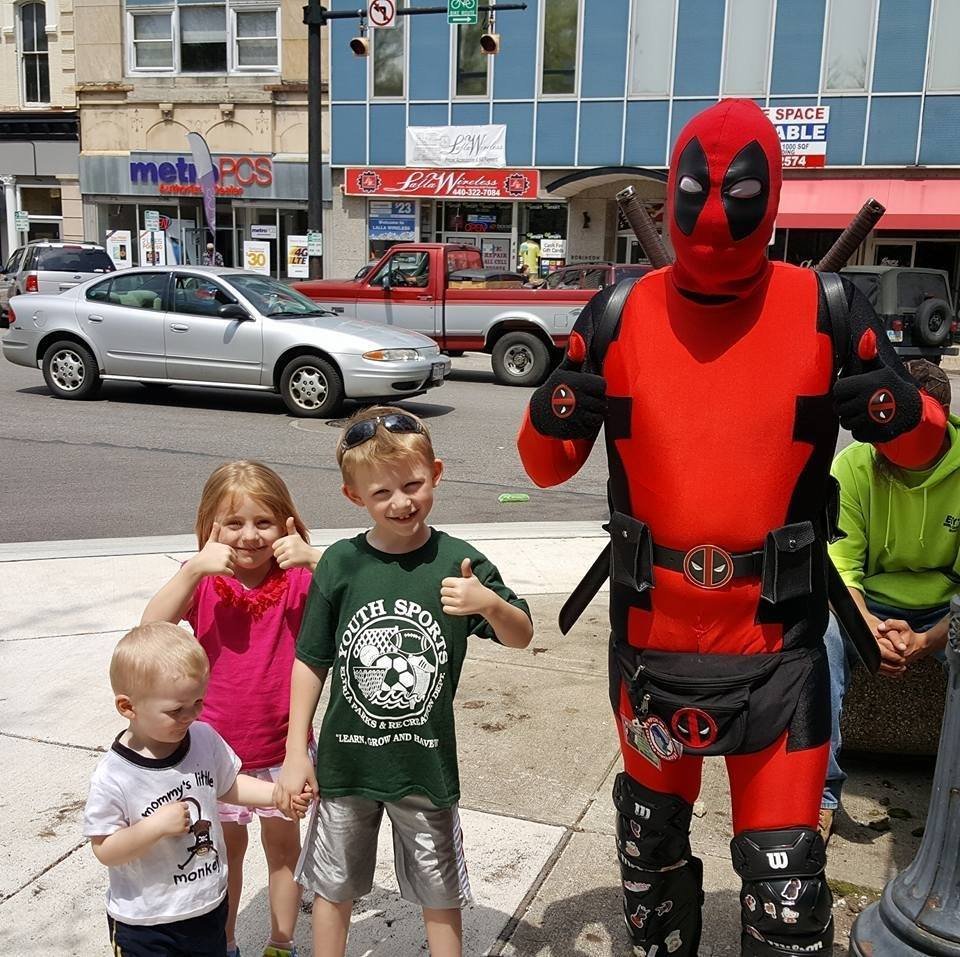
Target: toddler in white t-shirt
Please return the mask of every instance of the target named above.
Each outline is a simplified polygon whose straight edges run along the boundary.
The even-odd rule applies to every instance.
[[[117,953],[223,957],[226,950],[226,853],[217,811],[217,800],[248,806],[273,806],[273,784],[238,773],[240,760],[212,727],[198,721],[209,674],[208,656],[192,636],[173,624],[158,622],[134,628],[116,645],[109,673],[118,712],[130,722],[95,769],[85,810],[83,832],[90,839],[96,858],[110,869],[107,909],[111,945]],[[302,818],[310,799],[307,793],[292,810]]]

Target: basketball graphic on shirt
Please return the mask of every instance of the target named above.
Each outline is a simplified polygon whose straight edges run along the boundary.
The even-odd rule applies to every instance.
[[[446,643],[431,613],[411,603],[413,614],[388,614],[369,620],[352,634],[345,633],[340,650],[340,673],[345,696],[356,713],[367,723],[416,725],[426,721],[443,684],[443,666],[446,662]],[[395,602],[393,611],[408,612],[407,602]]]

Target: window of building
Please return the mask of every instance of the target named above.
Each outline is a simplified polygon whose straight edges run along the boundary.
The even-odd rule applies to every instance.
[[[405,93],[405,75],[406,17],[400,17],[393,28],[372,30],[372,88],[374,97],[403,97]]]
[[[279,71],[279,5],[269,2],[251,7],[250,0],[125,0],[128,18],[128,66],[134,72],[201,74],[222,74],[232,72],[274,73]]]
[[[482,52],[480,41],[485,29],[483,24],[479,23],[474,25],[458,27],[456,41],[457,45],[456,58],[457,69],[456,74],[456,96],[486,96],[488,89],[488,71],[489,57]]]
[[[772,30],[773,0],[728,0],[727,8],[723,84],[723,94],[730,96],[763,96],[767,94]]]
[[[26,3],[19,7],[22,96],[24,104],[48,104],[50,100],[49,62],[48,45],[46,31],[46,18],[45,3]]]
[[[825,93],[866,92],[873,47],[877,0],[830,0],[828,16],[826,52],[822,85]]]
[[[665,96],[669,94],[673,64],[674,34],[676,11],[676,0],[633,0],[631,20],[629,94],[639,96]]]
[[[579,0],[544,0],[543,41],[543,56],[541,90],[542,94],[572,94],[576,92],[576,70],[579,15]]]
[[[960,5],[954,0],[936,0],[935,4],[933,25],[930,38],[931,44],[928,72],[927,90],[940,92],[960,90],[960,58],[957,54],[957,39],[960,35]]]

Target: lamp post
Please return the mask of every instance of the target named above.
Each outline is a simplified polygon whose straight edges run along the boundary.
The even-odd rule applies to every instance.
[[[951,618],[946,656],[949,669],[948,691],[928,815],[921,845],[913,862],[886,885],[881,900],[864,911],[853,925],[849,954],[858,957],[960,957],[960,595],[951,601]]]
[[[318,0],[309,0],[303,11],[303,21],[308,27],[308,173],[307,177],[308,199],[308,231],[323,234],[322,183],[323,179],[322,144],[321,30],[330,20],[341,19],[367,20],[367,9],[330,11]],[[439,6],[396,9],[396,16],[438,15],[448,13],[448,6]],[[496,11],[526,10],[526,3],[515,3],[478,5],[478,12],[493,15]],[[311,279],[323,278],[322,255],[309,255],[309,275]]]

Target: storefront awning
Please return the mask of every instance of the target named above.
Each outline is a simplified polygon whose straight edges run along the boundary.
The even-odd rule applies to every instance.
[[[847,226],[866,200],[872,197],[885,206],[886,211],[877,228],[887,230],[960,230],[960,179],[919,179],[913,180],[879,179],[792,179],[784,181],[776,224],[780,228],[840,229]]]

